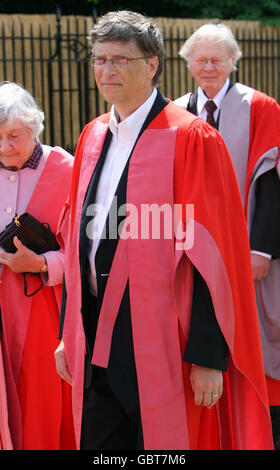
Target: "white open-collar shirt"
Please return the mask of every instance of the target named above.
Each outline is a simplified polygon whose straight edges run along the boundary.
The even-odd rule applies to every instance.
[[[89,256],[89,260],[91,271],[91,285],[93,293],[96,295],[97,289],[96,283],[95,256],[102,233],[111,204],[121,176],[128,160],[130,154],[142,127],[153,105],[157,95],[156,89],[154,89],[150,96],[136,111],[120,122],[114,105],[112,106],[110,114],[109,127],[112,133],[112,138],[100,177],[98,184],[95,203],[96,209],[94,219],[94,224],[91,225],[92,229],[92,246]]]

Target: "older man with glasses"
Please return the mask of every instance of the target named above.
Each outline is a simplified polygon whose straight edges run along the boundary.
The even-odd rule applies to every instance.
[[[265,94],[239,83],[234,83],[228,78],[242,54],[231,30],[225,25],[206,24],[193,33],[184,44],[179,53],[187,62],[191,74],[198,85],[198,89],[194,94],[189,93],[177,99],[175,103],[205,120],[219,130],[229,150],[238,180],[250,236],[251,258],[259,316],[260,328],[274,435],[275,448],[280,448],[280,364],[279,360],[280,342],[280,291],[279,287],[280,277],[280,183],[279,179],[280,169],[279,156],[280,108],[276,101]]]
[[[163,39],[159,28],[143,15],[127,11],[107,13],[90,32],[95,79],[99,90],[112,107],[110,112],[95,119],[84,128],[78,144],[70,194],[61,219],[61,240],[66,252],[64,297],[61,320],[61,344],[56,352],[57,370],[73,387],[73,406],[77,442],[81,449],[103,450],[154,449],[273,448],[268,406],[266,402],[264,373],[255,370],[247,360],[250,350],[261,363],[261,356],[246,228],[238,187],[227,150],[217,131],[164,98],[157,88],[164,58]],[[240,259],[244,269],[239,277]],[[258,435],[253,431],[258,422]],[[151,213],[145,217],[147,205]]]

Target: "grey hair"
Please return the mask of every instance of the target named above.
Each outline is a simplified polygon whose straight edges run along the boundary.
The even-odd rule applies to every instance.
[[[10,122],[16,119],[21,121],[31,130],[33,137],[37,138],[44,128],[43,122],[44,120],[44,114],[37,105],[35,100],[32,95],[19,84],[7,81],[0,84],[0,125],[6,122]]]
[[[242,53],[236,40],[235,39],[231,29],[224,24],[205,24],[196,30],[186,41],[180,50],[178,54],[188,62],[189,62],[194,49],[197,44],[201,41],[206,39],[208,40],[212,40],[218,43],[224,43],[226,46],[231,56],[234,60],[234,69],[236,69],[235,65],[242,55]]]
[[[155,86],[158,83],[159,77],[162,71],[165,53],[164,43],[161,31],[157,25],[153,23],[145,16],[139,13],[127,10],[109,12],[101,17],[97,24],[89,31],[89,38],[93,47],[95,42],[116,41],[120,41],[127,42],[131,40],[135,41],[140,50],[146,58],[157,56],[159,61],[158,69],[152,81]]]

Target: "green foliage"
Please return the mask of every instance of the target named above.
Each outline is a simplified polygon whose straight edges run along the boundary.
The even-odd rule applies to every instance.
[[[88,2],[94,4],[102,14],[106,11],[127,8],[143,12],[151,16],[183,17],[188,18],[206,18],[258,20],[262,22],[276,24],[280,22],[280,5],[278,0],[246,0],[246,2],[235,0],[199,0],[158,0],[154,3],[149,0],[140,0],[136,1],[122,0],[119,2],[107,0],[88,0]]]
[[[280,1],[278,0],[178,0],[99,0],[48,0],[48,2],[38,2],[38,0],[29,0],[26,3],[21,0],[0,0],[0,13],[18,13],[35,14],[55,13],[59,6],[62,15],[92,15],[93,9],[98,16],[111,10],[124,9],[129,9],[138,11],[152,17],[205,18],[232,19],[237,19],[258,20],[264,23],[280,25]]]
[[[180,11],[183,16],[187,15],[188,17],[203,18],[237,19],[260,20],[263,18],[274,18],[278,16],[280,19],[280,8],[279,1],[275,0],[247,0],[243,2],[235,0],[212,0],[210,3],[209,0],[172,0],[172,3],[177,5],[179,7]]]

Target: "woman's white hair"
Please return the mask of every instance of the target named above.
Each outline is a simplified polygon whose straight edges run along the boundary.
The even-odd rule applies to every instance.
[[[196,30],[186,41],[180,50],[178,54],[188,62],[191,58],[191,56],[195,47],[200,41],[205,40],[209,40],[214,41],[218,43],[224,43],[228,50],[230,55],[234,60],[234,69],[237,62],[241,57],[242,53],[235,39],[231,29],[227,26],[223,24],[205,24]]]
[[[16,119],[21,121],[31,130],[33,137],[37,138],[44,128],[43,122],[44,120],[44,113],[40,110],[31,94],[20,85],[16,83],[7,81],[0,84],[0,125],[6,122],[10,122]]]

